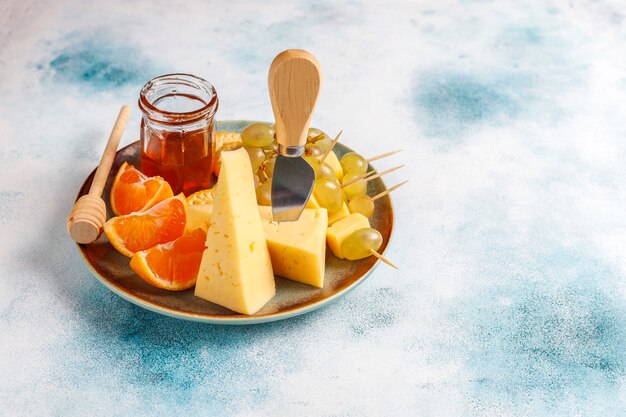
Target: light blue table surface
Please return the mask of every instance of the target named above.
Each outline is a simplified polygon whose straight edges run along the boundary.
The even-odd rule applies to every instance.
[[[175,3],[143,1],[4,1],[0,5],[0,338],[0,416],[56,416],[207,415],[218,416],[626,416],[626,12],[621,1],[298,1],[187,1]],[[121,145],[138,139],[140,113],[136,106],[139,89],[148,78],[168,72],[188,72],[208,78],[216,87],[221,101],[217,119],[272,120],[266,78],[270,61],[282,49],[298,47],[315,53],[326,76],[313,124],[333,134],[344,129],[343,142],[369,156],[402,147],[403,153],[375,164],[379,170],[404,162],[408,166],[385,177],[388,185],[410,178],[410,183],[393,193],[397,227],[387,253],[401,271],[381,266],[361,287],[327,308],[287,321],[244,327],[220,327],[176,320],[145,311],[117,297],[91,276],[65,231],[65,218],[81,183],[97,162],[120,104],[133,104],[133,114]]]

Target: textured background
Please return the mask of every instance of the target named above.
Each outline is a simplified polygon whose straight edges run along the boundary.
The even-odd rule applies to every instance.
[[[3,1],[0,5],[0,221],[0,415],[105,415],[336,416],[479,416],[626,415],[626,403],[626,18],[621,1],[429,1],[383,2],[283,1],[245,2],[55,1]],[[309,49],[321,60],[326,80],[314,123],[330,133],[344,129],[343,142],[367,155],[403,147],[401,157],[376,165],[381,169],[402,160],[409,166],[388,176],[389,185],[409,177],[411,183],[394,193],[398,226],[387,255],[402,268],[400,272],[381,266],[361,287],[328,308],[284,322],[246,327],[218,327],[179,321],[147,312],[113,295],[90,275],[65,232],[65,219],[80,184],[95,165],[120,104],[133,103],[134,113],[122,142],[127,145],[138,137],[139,112],[135,104],[141,84],[155,75],[175,71],[192,72],[213,81],[221,99],[218,119],[272,119],[265,82],[272,56],[289,46]]]

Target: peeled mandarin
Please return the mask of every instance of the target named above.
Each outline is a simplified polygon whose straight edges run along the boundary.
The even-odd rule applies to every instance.
[[[145,211],[114,217],[107,221],[104,226],[104,231],[109,241],[119,252],[131,258],[135,252],[147,249],[156,245],[172,241],[181,236],[185,229],[187,213],[187,201],[183,193],[165,200]]]

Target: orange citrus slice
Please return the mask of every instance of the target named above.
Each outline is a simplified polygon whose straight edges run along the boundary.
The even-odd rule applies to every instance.
[[[131,268],[146,282],[159,288],[172,291],[180,291],[190,288],[195,285],[203,253],[205,248],[206,232],[201,229],[195,229],[193,232],[186,234],[171,242],[157,245],[149,249],[136,252],[130,262]]]
[[[183,234],[186,223],[187,202],[185,197],[182,193],[158,203],[146,211],[137,212],[112,218],[104,224],[104,231],[111,244],[121,253],[131,258],[135,252],[147,249],[159,244],[173,241]]]
[[[152,177],[148,177],[126,162],[124,162],[117,173],[111,189],[110,200],[112,211],[117,215],[124,215],[140,211],[146,210],[158,203],[173,196],[172,190],[169,184],[162,178],[158,176]]]

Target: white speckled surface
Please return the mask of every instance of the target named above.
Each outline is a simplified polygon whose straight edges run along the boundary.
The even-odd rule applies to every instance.
[[[269,2],[50,2],[23,0],[0,3],[0,221],[3,242],[0,260],[0,415],[59,415],[382,416],[485,416],[622,415],[626,413],[626,81],[626,16],[619,1],[517,1]],[[367,155],[403,147],[402,157],[376,165],[381,169],[402,160],[407,167],[388,176],[388,185],[409,178],[411,183],[395,193],[396,229],[388,254],[402,271],[382,267],[357,290],[328,308],[284,322],[240,328],[219,327],[179,321],[141,310],[110,293],[89,274],[65,232],[65,218],[80,184],[95,165],[120,103],[135,104],[140,86],[152,76],[173,71],[193,72],[213,82],[220,96],[219,119],[272,119],[266,87],[267,68],[275,54],[288,47],[307,48],[319,58],[326,78],[314,124],[332,133],[344,129],[343,142]],[[122,145],[138,138],[139,112],[136,106]]]

